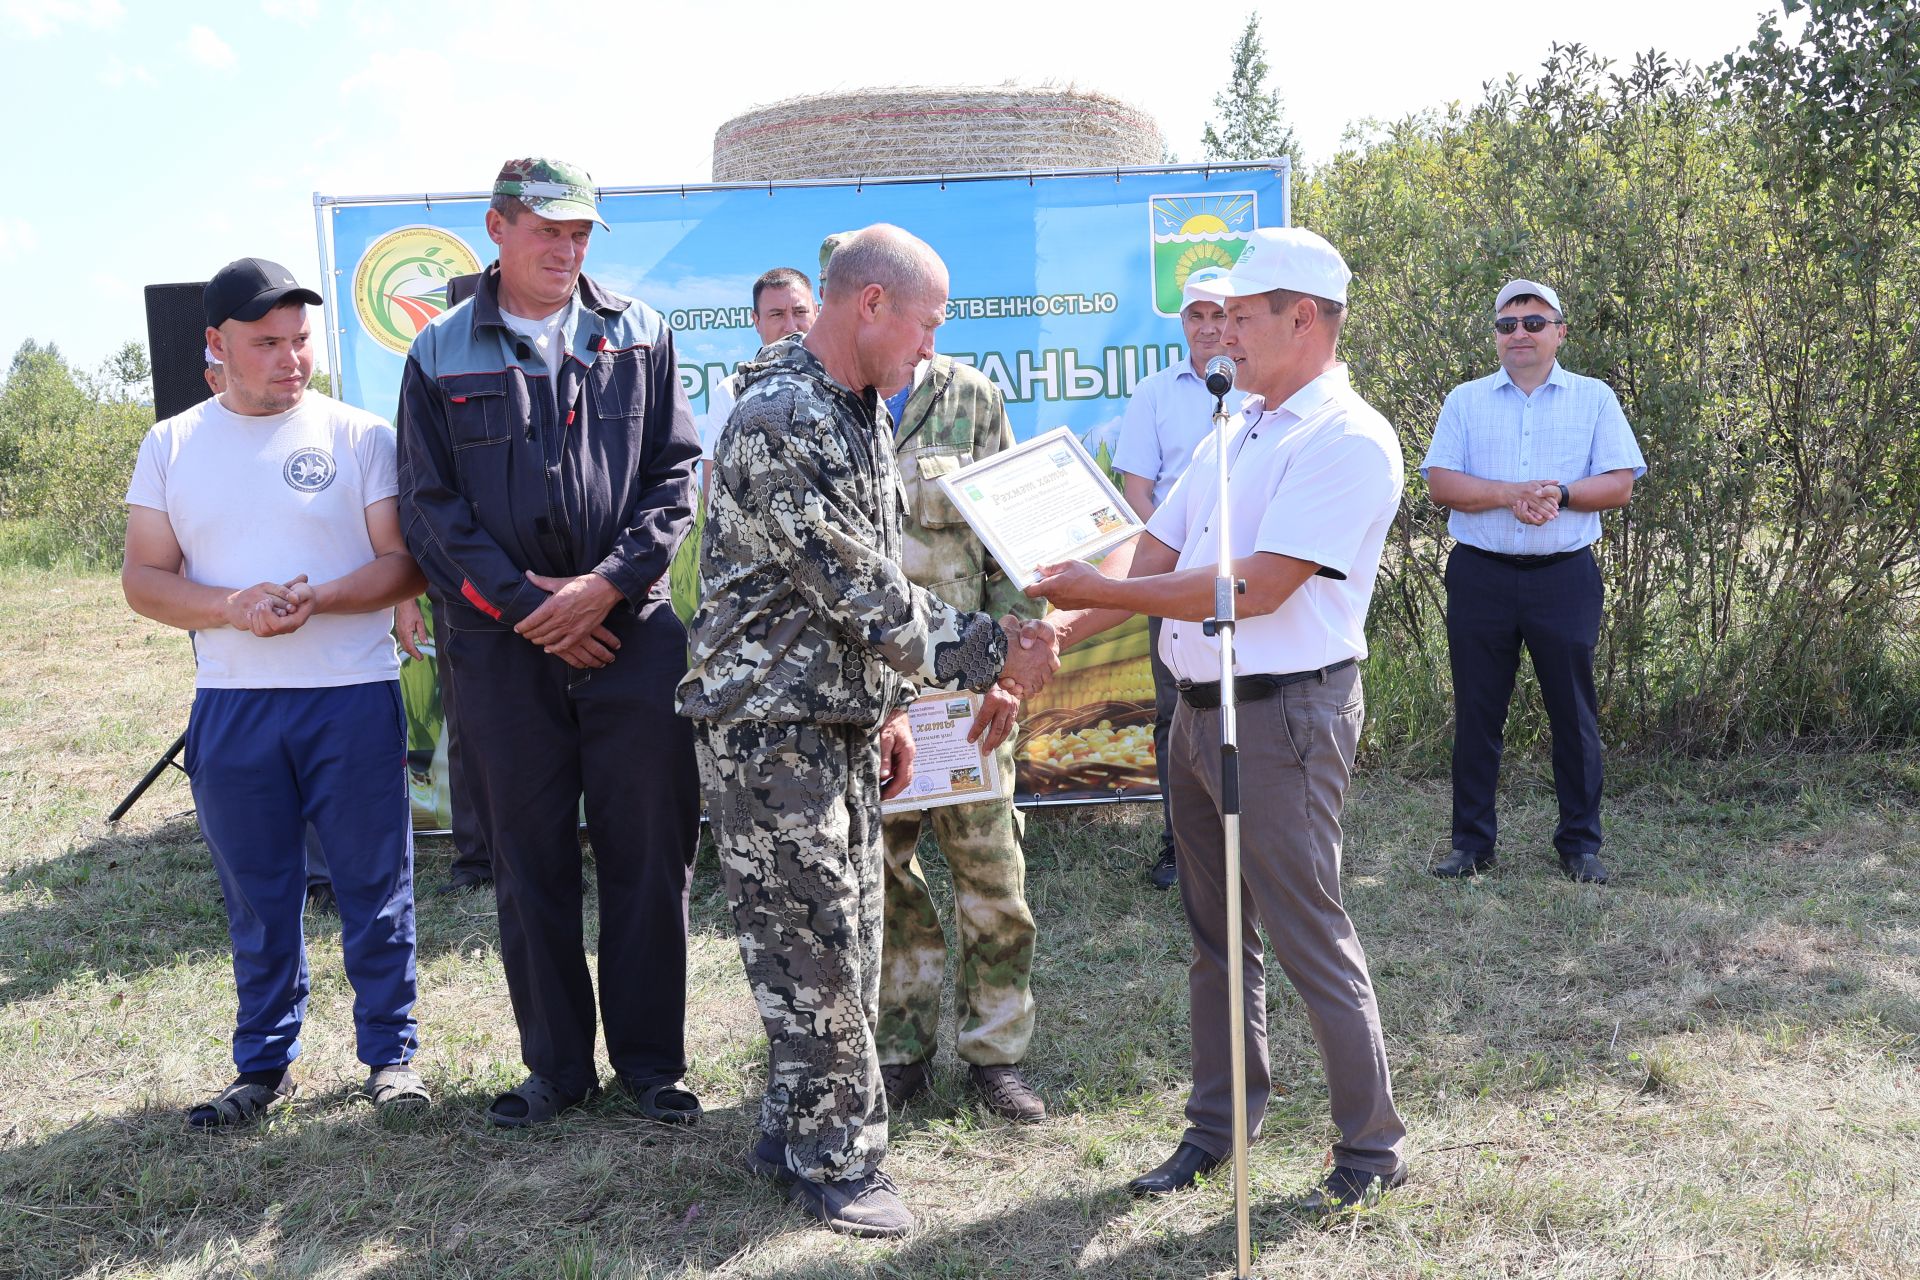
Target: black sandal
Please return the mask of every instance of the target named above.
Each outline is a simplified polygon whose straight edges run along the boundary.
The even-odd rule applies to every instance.
[[[276,1085],[253,1083],[238,1079],[209,1101],[190,1108],[186,1114],[186,1123],[191,1128],[204,1131],[245,1128],[259,1122],[267,1113],[284,1105],[297,1093],[297,1086],[290,1072],[284,1072]]]
[[[549,1122],[565,1111],[593,1099],[600,1091],[597,1084],[583,1094],[570,1096],[561,1091],[557,1085],[543,1076],[533,1074],[515,1088],[497,1096],[486,1111],[486,1118],[491,1125],[503,1128],[530,1128]],[[510,1099],[519,1099],[526,1110],[518,1115],[500,1109]]]
[[[622,1078],[620,1083],[643,1115],[653,1120],[667,1124],[690,1125],[697,1123],[703,1113],[698,1096],[681,1080],[664,1081],[643,1087],[636,1087]]]

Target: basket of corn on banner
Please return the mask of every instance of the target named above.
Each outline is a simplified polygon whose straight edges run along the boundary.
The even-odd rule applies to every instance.
[[[1149,656],[1150,639],[1145,617],[1138,617],[1067,651],[1048,686],[1026,704],[1016,754],[1018,791],[1030,794],[1088,793],[1110,795],[1138,788],[1155,791],[1157,783],[1152,735],[1154,691]]]

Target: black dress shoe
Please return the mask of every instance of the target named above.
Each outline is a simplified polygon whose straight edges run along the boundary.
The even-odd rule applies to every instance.
[[[1430,867],[1431,875],[1442,878],[1462,878],[1478,874],[1496,866],[1496,857],[1492,851],[1482,853],[1460,849],[1455,849]]]
[[[467,893],[492,886],[493,880],[491,875],[463,868],[451,872],[447,880],[434,890],[435,896],[448,896]]]
[[[1149,878],[1153,887],[1162,890],[1169,890],[1177,883],[1178,875],[1175,851],[1169,848],[1163,851],[1150,871]]]
[[[1573,856],[1561,855],[1560,864],[1564,874],[1570,879],[1584,883],[1607,884],[1609,879],[1607,870],[1596,854],[1589,853]]]
[[[1324,1215],[1373,1205],[1389,1189],[1402,1185],[1408,1178],[1408,1166],[1403,1162],[1391,1173],[1385,1175],[1355,1167],[1336,1165],[1321,1184],[1294,1202],[1296,1208],[1309,1213]]]
[[[1155,1196],[1171,1194],[1191,1188],[1198,1177],[1211,1173],[1224,1162],[1224,1158],[1214,1156],[1190,1143],[1182,1142],[1171,1157],[1161,1165],[1128,1183],[1128,1190],[1136,1196]]]

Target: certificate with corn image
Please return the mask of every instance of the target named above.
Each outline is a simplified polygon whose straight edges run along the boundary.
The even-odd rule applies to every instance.
[[[1003,795],[1000,771],[994,754],[982,751],[980,743],[966,741],[981,701],[978,694],[939,692],[919,698],[907,708],[915,749],[912,781],[905,790],[882,806],[883,813],[895,813],[990,800]]]

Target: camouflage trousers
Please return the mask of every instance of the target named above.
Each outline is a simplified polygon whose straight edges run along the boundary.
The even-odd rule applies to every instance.
[[[1033,917],[1024,896],[1024,861],[1021,845],[1022,823],[1009,798],[990,802],[942,807],[885,819],[885,933],[880,994],[879,1061],[893,1066],[931,1058],[937,1046],[947,943],[917,851],[923,818],[929,823],[952,878],[959,951],[955,996],[958,1056],[967,1063],[984,1066],[1018,1064],[1026,1054],[1035,1025],[1030,983],[1036,933]],[[1002,778],[1012,779],[1012,746],[1001,746]]]
[[[769,1070],[759,1118],[762,1133],[785,1139],[789,1168],[814,1182],[860,1177],[878,1164],[886,1152],[888,1113],[875,1050],[882,922],[879,754],[876,732],[851,726],[747,722],[731,725],[697,724],[696,741],[704,797],[748,979],[769,1040]]]

